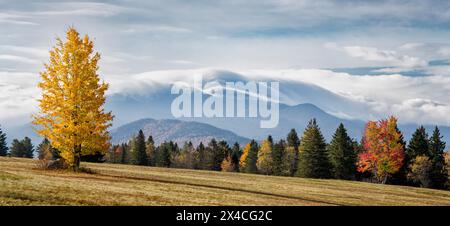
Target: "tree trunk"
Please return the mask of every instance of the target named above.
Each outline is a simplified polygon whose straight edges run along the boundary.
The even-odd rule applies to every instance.
[[[74,151],[73,164],[71,167],[74,172],[78,172],[80,167],[80,161],[81,149],[81,145],[77,145],[74,147]]]

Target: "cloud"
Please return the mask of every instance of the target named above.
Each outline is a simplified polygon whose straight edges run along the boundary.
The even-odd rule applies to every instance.
[[[41,7],[50,10],[44,10],[32,13],[34,14],[32,15],[45,16],[101,16],[106,17],[115,15],[119,14],[128,10],[128,8],[112,4],[105,3],[91,2],[61,2],[57,3],[53,2],[51,3],[40,3]]]
[[[23,20],[30,17],[21,14],[13,13],[4,13],[0,11],[0,23],[4,23],[16,25],[38,25],[37,23],[25,20]]]
[[[33,64],[38,64],[39,62],[39,61],[34,59],[21,56],[12,55],[6,54],[0,54],[0,61],[4,60],[9,61],[13,61],[22,63]]]
[[[123,31],[125,33],[134,33],[153,32],[159,32],[178,33],[187,33],[192,32],[191,30],[186,28],[173,26],[163,25],[133,25]]]
[[[427,66],[428,62],[419,58],[406,55],[402,55],[392,50],[381,50],[373,47],[359,46],[345,46],[341,47],[334,43],[327,43],[323,45],[327,48],[338,50],[344,52],[351,57],[358,58],[367,61],[372,61],[381,63],[387,66],[395,66],[404,68],[421,67]]]

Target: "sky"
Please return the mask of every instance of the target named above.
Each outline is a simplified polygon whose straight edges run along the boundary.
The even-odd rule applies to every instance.
[[[305,83],[314,85],[355,103],[359,110],[346,107],[331,112],[341,117],[363,119],[374,119],[391,114],[399,116],[400,122],[411,123],[450,125],[450,1],[362,1],[344,0],[338,1],[322,0],[219,0],[215,1],[203,0],[181,1],[170,0],[76,1],[10,1],[0,0],[0,124],[19,122],[29,119],[29,115],[35,111],[39,92],[36,86],[44,63],[48,61],[48,51],[55,45],[57,36],[63,38],[68,27],[73,26],[83,35],[87,34],[94,40],[95,48],[102,56],[99,73],[110,86],[109,94],[137,92],[133,86],[138,83],[189,75],[197,71],[226,70],[254,78],[266,78]],[[326,100],[320,101],[315,104],[329,111]]]

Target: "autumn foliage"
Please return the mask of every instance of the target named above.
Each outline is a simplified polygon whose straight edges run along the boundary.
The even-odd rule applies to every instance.
[[[100,55],[93,52],[93,43],[86,34],[85,38],[80,38],[78,33],[73,27],[67,30],[67,36],[65,41],[58,39],[57,44],[50,52],[50,61],[45,66],[45,71],[40,73],[42,79],[38,86],[42,91],[42,97],[39,101],[40,113],[34,116],[34,124],[38,126],[37,133],[42,136],[48,138],[53,146],[59,150],[62,158],[72,169],[77,170],[82,156],[108,150],[110,137],[107,130],[111,126],[112,114],[104,111],[105,93],[108,88],[108,84],[101,82],[97,72]]]
[[[377,122],[369,121],[366,126],[363,141],[364,152],[359,154],[359,159],[357,163],[357,170],[360,172],[372,172],[374,175],[380,182],[385,183],[389,177],[398,171],[404,163],[404,159],[405,155],[404,151],[404,147],[401,141],[402,134],[397,128],[397,120],[394,116],[389,118],[381,120]]]

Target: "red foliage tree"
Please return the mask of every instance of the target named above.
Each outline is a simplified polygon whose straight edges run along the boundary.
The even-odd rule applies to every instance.
[[[363,140],[364,152],[360,153],[358,157],[357,168],[359,172],[372,172],[379,182],[386,183],[387,179],[401,168],[404,163],[404,147],[401,141],[402,134],[397,128],[397,119],[392,116],[390,118],[381,120],[377,122],[369,121],[366,126]]]

